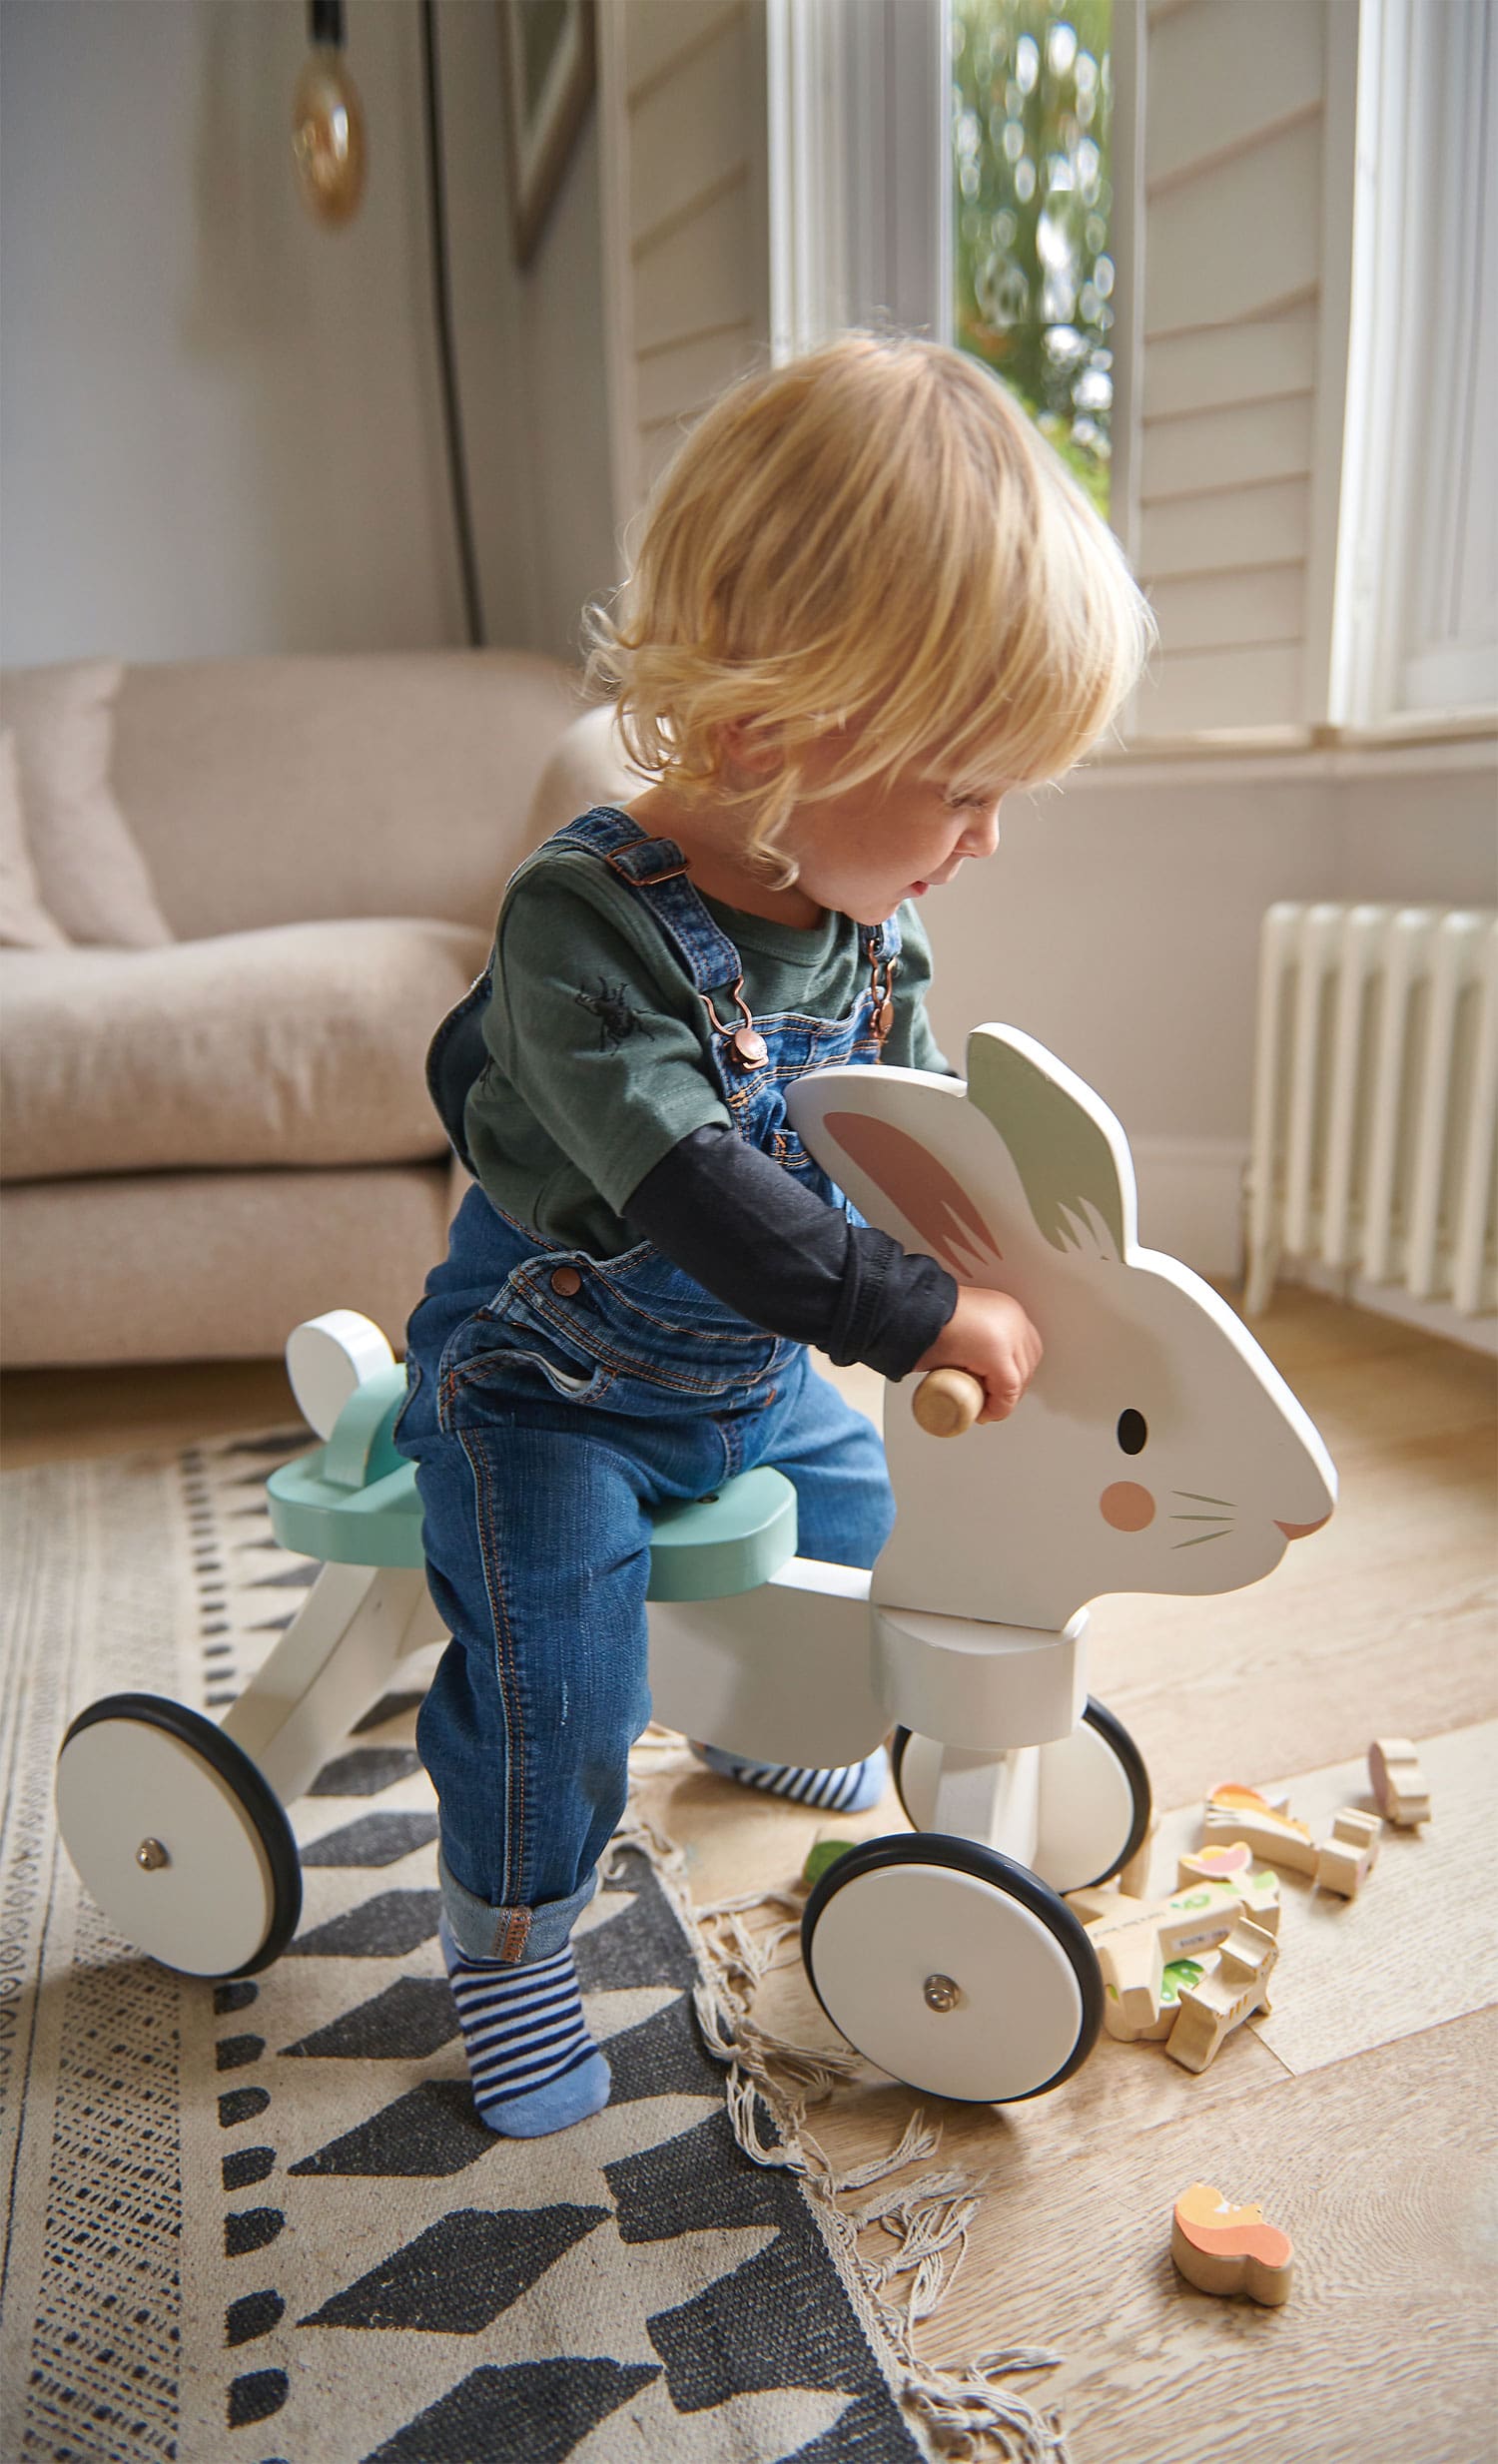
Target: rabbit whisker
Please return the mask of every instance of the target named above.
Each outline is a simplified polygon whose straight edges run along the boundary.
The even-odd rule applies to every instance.
[[[1228,1536],[1229,1526],[1216,1531],[1202,1534],[1184,1541],[1172,1543],[1172,1547],[1179,1548],[1201,1544],[1205,1541]]]
[[[1177,1492],[1171,1494],[1184,1496],[1196,1503],[1226,1508],[1231,1508],[1233,1503],[1197,1493]]]
[[[1171,1515],[1169,1519],[1210,1523],[1220,1523],[1223,1518],[1219,1515],[1202,1515],[1198,1516],[1176,1513]]]

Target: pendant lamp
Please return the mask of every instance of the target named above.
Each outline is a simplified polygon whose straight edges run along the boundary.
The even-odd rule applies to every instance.
[[[333,227],[350,221],[360,205],[366,177],[366,152],[363,107],[344,60],[344,0],[309,0],[309,30],[312,49],[299,78],[293,108],[293,148],[299,192],[313,219]]]

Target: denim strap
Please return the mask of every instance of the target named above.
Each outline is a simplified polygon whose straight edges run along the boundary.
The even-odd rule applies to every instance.
[[[687,874],[686,858],[673,841],[650,838],[632,819],[615,808],[600,805],[556,833],[548,845],[577,846],[597,855],[643,902],[700,994],[742,980],[743,966],[738,949],[712,919]]]

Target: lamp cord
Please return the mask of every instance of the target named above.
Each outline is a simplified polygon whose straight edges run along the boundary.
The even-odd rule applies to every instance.
[[[421,0],[421,19],[427,167],[430,213],[434,306],[453,519],[459,556],[468,642],[471,647],[482,647],[485,635],[472,526],[453,342],[443,175],[443,157],[434,0]]]

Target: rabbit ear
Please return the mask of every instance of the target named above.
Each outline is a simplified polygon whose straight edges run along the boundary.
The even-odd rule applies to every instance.
[[[929,1251],[960,1280],[984,1281],[983,1269],[1002,1263],[1002,1249],[971,1198],[946,1167],[918,1138],[887,1120],[867,1113],[831,1110],[823,1115],[821,1128],[909,1221]]]
[[[973,1030],[968,1045],[968,1095],[1005,1141],[1039,1232],[1055,1250],[1075,1249],[1125,1262],[1136,1245],[1136,1190],[1131,1157],[1122,1125],[1099,1095],[1038,1042],[1017,1029],[987,1025]]]

